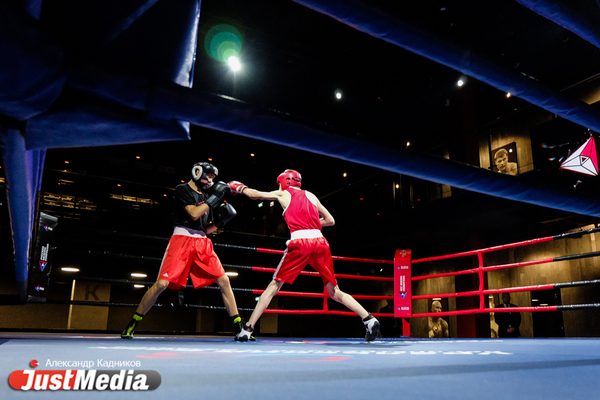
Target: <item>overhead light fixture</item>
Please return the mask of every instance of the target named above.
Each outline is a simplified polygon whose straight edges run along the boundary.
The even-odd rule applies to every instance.
[[[460,87],[461,87],[465,84],[464,80],[460,79],[457,82],[457,86]]]
[[[147,277],[147,274],[141,273],[131,273],[131,276],[134,277],[138,277],[143,278]]]
[[[345,171],[343,174],[343,177],[347,177],[347,173]]]
[[[511,93],[509,91],[507,94],[506,92],[506,97],[509,98],[511,97]]]
[[[408,140],[406,143],[406,147],[409,147],[411,144]]]
[[[240,70],[241,68],[241,64],[239,59],[237,58],[239,57],[231,56],[228,60],[228,64],[232,71],[236,72]]]
[[[78,272],[81,270],[77,268],[68,267],[64,267],[60,269],[65,272]]]
[[[240,275],[236,272],[226,272],[225,275],[230,276],[237,276]]]
[[[133,288],[144,288],[145,286],[146,285],[137,284],[132,285],[135,287]]]
[[[341,99],[343,95],[342,96],[342,91],[340,89],[336,89],[335,92],[335,97],[337,100],[341,100]]]

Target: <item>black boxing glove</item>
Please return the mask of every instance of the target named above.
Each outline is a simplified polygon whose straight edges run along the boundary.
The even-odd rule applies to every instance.
[[[220,227],[224,225],[232,219],[238,214],[232,205],[228,203],[222,203],[215,211],[214,216],[214,220],[213,222],[215,226]]]
[[[230,188],[225,182],[219,181],[214,184],[210,190],[210,195],[206,201],[206,203],[210,208],[214,208],[219,205],[226,194],[230,193]]]

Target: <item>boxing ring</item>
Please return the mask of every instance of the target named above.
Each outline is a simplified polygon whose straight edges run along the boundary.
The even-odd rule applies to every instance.
[[[600,251],[553,257],[496,265],[485,265],[485,255],[504,250],[519,248],[552,241],[580,238],[600,232],[600,228],[589,229],[457,253],[410,260],[410,250],[397,250],[395,260],[371,259],[354,257],[332,256],[338,272],[342,263],[357,263],[363,265],[381,267],[381,271],[394,268],[394,275],[378,276],[359,274],[335,273],[341,289],[350,294],[361,303],[365,301],[378,302],[394,299],[395,313],[374,312],[374,308],[363,305],[377,318],[398,318],[402,325],[403,336],[407,337],[411,336],[410,319],[428,317],[441,317],[502,312],[549,312],[594,309],[600,308],[600,303],[577,304],[523,307],[490,307],[487,301],[489,295],[497,294],[590,286],[600,284],[600,279],[521,286],[493,289],[486,288],[485,277],[488,272],[521,267],[597,257]],[[409,285],[407,293],[399,292],[397,285],[400,279],[405,279],[412,284],[420,281],[445,277],[452,277],[474,274],[480,286],[475,290],[413,295]],[[331,307],[326,289],[320,292],[308,291],[293,291],[294,286],[288,286],[293,289],[279,291],[277,297],[286,297],[312,299],[322,299],[322,305],[317,308],[267,308],[264,314],[357,316],[356,314],[342,307]],[[462,297],[473,297],[478,299],[478,308],[452,309],[439,312],[413,312],[413,303],[426,300]],[[477,267],[441,273],[413,276],[411,272],[418,265],[443,260],[451,260],[476,256]],[[215,242],[214,246],[218,254],[237,252],[277,256],[267,263],[275,266],[284,250],[226,244]],[[238,301],[238,307],[243,317],[248,318],[253,308],[240,306],[245,296],[258,296],[264,293],[263,289],[241,287],[235,280],[231,282]],[[383,285],[385,293],[365,294],[356,294],[345,288],[349,280],[366,284],[377,281]],[[100,306],[137,307],[137,303],[123,303],[94,301],[63,301],[48,299],[48,303]],[[183,307],[193,309],[225,310],[221,303],[211,304],[162,303],[160,297],[155,307]],[[274,273],[276,269],[259,265],[222,264],[227,271],[250,271],[254,273]],[[84,281],[101,282],[109,284],[133,284],[150,286],[155,282],[149,281],[85,277],[77,279]],[[121,257],[131,260],[142,259],[159,263],[161,259],[104,252],[89,255]],[[404,262],[409,263],[408,272],[403,275],[398,274],[399,254],[407,252],[409,256]],[[320,278],[319,273],[309,270],[303,270],[299,276],[311,278]],[[201,291],[219,291],[218,287],[212,285],[201,289]],[[312,279],[310,287],[321,287],[321,283],[316,284]],[[265,276],[264,287],[269,283],[271,277]],[[189,284],[185,290],[194,289]],[[410,307],[399,307],[407,303]]]
[[[478,290],[453,293],[413,295],[410,302],[418,302],[434,298],[475,296],[479,298],[479,308],[443,311],[439,313],[415,313],[403,320],[405,336],[392,338],[380,338],[367,344],[363,338],[331,337],[278,337],[257,335],[258,341],[241,343],[233,341],[232,336],[148,334],[141,329],[133,340],[122,341],[118,334],[94,334],[0,333],[0,359],[12,361],[0,364],[0,375],[8,378],[0,388],[0,398],[25,398],[31,390],[40,396],[45,389],[40,378],[40,389],[16,389],[23,371],[36,371],[41,376],[65,370],[116,374],[149,372],[156,378],[142,396],[146,398],[162,398],[166,395],[182,398],[203,397],[265,399],[349,398],[354,399],[376,396],[385,399],[438,397],[444,399],[494,399],[500,397],[519,397],[529,399],[560,399],[573,396],[593,396],[595,378],[600,371],[600,340],[593,338],[523,338],[509,339],[471,338],[423,339],[408,336],[412,318],[502,312],[501,308],[486,308],[485,296],[490,294],[599,284],[599,280],[582,281],[485,290],[483,275],[489,271],[598,256],[600,251],[506,264],[485,266],[484,254],[556,240],[578,238],[599,232],[600,228],[563,234],[453,254],[411,260],[412,265],[460,257],[477,257],[479,267],[451,272],[410,277],[410,282],[460,275],[477,274],[482,285]],[[322,306],[314,309],[267,309],[266,314],[349,316],[355,313],[331,309],[326,292],[280,291],[277,296],[322,299]],[[216,243],[217,253],[236,252],[281,255],[281,250]],[[398,265],[397,261],[334,256],[336,266],[345,263],[363,263],[385,268]],[[516,307],[510,311],[533,312],[598,308],[598,303],[547,307]],[[368,276],[341,273],[335,275],[337,279],[393,284],[397,276]],[[134,394],[126,390],[110,390],[102,386],[85,394],[90,398],[128,398]],[[254,265],[223,264],[226,270],[236,269],[271,274],[275,269]],[[138,304],[78,301],[67,301],[74,305],[134,307]],[[235,287],[236,298],[260,295],[264,290]],[[378,301],[394,299],[389,295],[355,295],[349,291],[359,301]],[[95,279],[112,284],[143,283],[139,281],[113,279]],[[186,304],[191,308],[225,310],[218,305]],[[60,388],[61,396],[80,399],[81,394]],[[311,270],[301,274],[311,280],[319,275]],[[381,319],[395,317],[390,313],[372,313]],[[250,312],[252,308],[239,308],[244,312]],[[212,286],[199,292],[217,289]],[[169,307],[159,303],[155,307]]]

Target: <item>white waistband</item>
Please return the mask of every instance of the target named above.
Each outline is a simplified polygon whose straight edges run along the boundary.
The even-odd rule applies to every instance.
[[[306,229],[304,230],[300,230],[292,232],[291,233],[291,240],[298,239],[307,239],[318,238],[323,237],[322,232],[318,229]]]
[[[206,237],[206,233],[204,231],[200,231],[192,229],[187,227],[181,226],[175,226],[174,230],[173,235],[180,235],[192,237]]]

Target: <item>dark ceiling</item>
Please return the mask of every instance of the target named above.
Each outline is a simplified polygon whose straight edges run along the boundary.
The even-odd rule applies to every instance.
[[[365,140],[403,149],[409,141],[413,151],[439,154],[446,150],[455,161],[476,164],[467,148],[477,148],[480,134],[498,122],[534,106],[460,73],[384,41],[377,39],[291,1],[203,0],[202,5],[193,85],[194,89],[227,96],[313,124],[327,125]],[[252,187],[271,190],[277,174],[286,168],[296,168],[304,175],[304,188],[314,191],[337,220],[337,225],[325,232],[339,255],[390,257],[395,248],[417,248],[422,256],[471,247],[473,237],[479,237],[478,243],[491,244],[557,233],[589,223],[594,219],[453,189],[451,198],[428,202],[415,197],[413,202],[392,196],[392,184],[403,181],[397,174],[216,131],[192,126],[191,141],[115,146],[108,148],[60,149],[48,150],[43,191],[56,191],[61,169],[67,168],[79,185],[111,186],[121,179],[136,188],[149,187],[166,191],[187,177],[192,163],[210,158],[221,169],[221,180],[240,180]],[[499,66],[519,73],[560,91],[595,77],[600,71],[600,49],[512,0],[428,1],[368,1],[369,5],[410,23],[444,41],[466,48]],[[223,23],[232,25],[242,33],[241,71],[233,75],[225,64],[209,57],[203,48],[203,38],[212,26]],[[255,213],[248,199],[230,199],[241,214],[232,222],[229,240],[252,241],[249,236],[234,236],[252,231],[242,213]],[[598,20],[600,10],[596,1],[582,1],[568,5],[592,20]],[[170,175],[145,173],[142,163],[173,168],[176,172]],[[336,88],[344,93],[341,101],[334,98]],[[461,77],[467,83],[461,88],[456,83]],[[414,189],[424,185],[413,181]],[[405,198],[410,187],[403,187]]]
[[[447,144],[466,129],[479,129],[528,104],[516,98],[507,99],[505,93],[439,64],[366,34],[294,2],[203,1],[202,6],[200,38],[216,23],[230,23],[244,34],[242,53],[243,71],[234,77],[199,48],[194,82],[195,88],[231,96],[253,104],[277,110],[305,119],[347,129],[370,139],[402,146],[409,140],[420,152]],[[365,3],[440,39],[484,58],[497,66],[514,71],[560,91],[596,75],[600,61],[600,50],[580,37],[512,0],[473,1],[372,1]],[[600,11],[595,0],[568,5],[592,19],[600,17]],[[341,101],[336,101],[333,94],[337,88],[345,94]],[[467,78],[467,85],[461,88],[456,85],[459,78]]]

